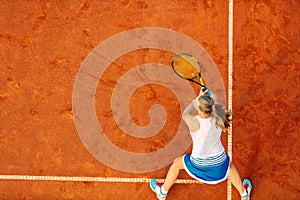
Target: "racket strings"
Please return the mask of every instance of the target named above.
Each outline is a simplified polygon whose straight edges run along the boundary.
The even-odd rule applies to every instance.
[[[176,73],[184,78],[192,79],[201,76],[200,66],[198,62],[194,57],[187,55],[180,55],[175,58],[174,59],[172,63],[174,69]]]

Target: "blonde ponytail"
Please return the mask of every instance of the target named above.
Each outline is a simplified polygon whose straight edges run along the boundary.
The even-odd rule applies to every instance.
[[[211,112],[212,117],[215,121],[216,125],[216,127],[218,127],[222,129],[226,129],[230,127],[230,117],[231,115],[228,111],[227,113],[225,109],[222,105],[218,104],[214,104],[212,108],[212,114]]]

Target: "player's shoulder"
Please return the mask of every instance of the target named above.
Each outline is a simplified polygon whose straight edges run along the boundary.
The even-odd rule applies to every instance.
[[[191,132],[198,130],[200,127],[200,123],[197,119],[196,116],[191,115],[189,114],[185,114],[187,115],[183,115],[182,118],[184,120],[188,127],[190,131],[193,131]]]

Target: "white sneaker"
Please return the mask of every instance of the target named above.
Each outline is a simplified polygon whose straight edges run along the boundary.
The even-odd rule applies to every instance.
[[[150,188],[153,189],[151,190],[155,192],[158,199],[161,200],[165,200],[167,196],[167,194],[163,194],[161,191],[161,188],[163,184],[158,182],[155,178],[154,178],[150,180]]]
[[[244,179],[243,182],[243,186],[247,192],[247,195],[245,196],[243,196],[242,195],[241,200],[250,200],[250,196],[252,188],[252,184],[250,180],[248,179]]]

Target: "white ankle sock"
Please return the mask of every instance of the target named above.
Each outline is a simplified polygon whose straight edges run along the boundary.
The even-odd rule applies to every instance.
[[[244,188],[244,191],[241,195],[241,197],[247,197],[248,194],[246,190]]]
[[[162,195],[163,194],[167,194],[169,192],[165,191],[165,190],[162,185],[161,190]]]

